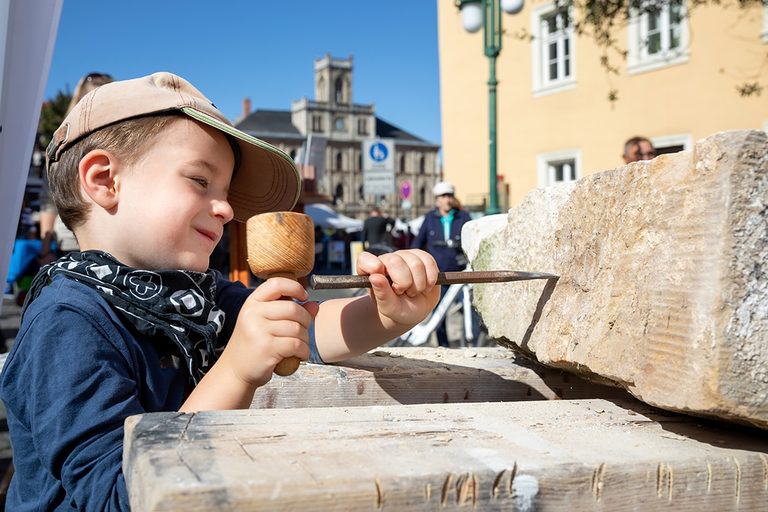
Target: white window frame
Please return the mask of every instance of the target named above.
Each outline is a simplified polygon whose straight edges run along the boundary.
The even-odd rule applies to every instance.
[[[650,137],[651,142],[655,148],[660,148],[665,147],[682,145],[684,150],[688,150],[692,148],[693,144],[693,138],[691,134],[675,134],[671,135]]]
[[[768,43],[768,5],[763,6],[763,30],[761,36],[762,41]]]
[[[572,24],[566,29],[566,37],[569,43],[570,75],[556,80],[550,80],[546,78],[548,71],[548,59],[545,59],[547,47],[545,39],[547,35],[543,27],[544,19],[554,14],[557,10],[554,1],[536,6],[531,12],[531,25],[533,34],[532,55],[532,82],[533,96],[537,97],[573,89],[576,85],[576,58],[574,30]],[[562,50],[563,39],[558,39],[559,55]],[[570,9],[567,14],[573,19],[572,13]]]
[[[681,0],[681,19],[679,27],[679,35],[680,43],[678,48],[669,49],[670,16],[670,4],[664,4],[661,8],[660,26],[661,51],[654,55],[649,55],[647,51],[648,13],[631,10],[628,26],[628,39],[627,70],[630,75],[651,71],[687,62],[689,57],[689,33],[688,12],[685,0]]]
[[[569,149],[543,153],[537,155],[537,163],[538,187],[546,187],[560,183],[567,183],[575,181],[582,177],[582,153],[580,149]],[[559,182],[554,180],[554,169],[552,165],[568,160],[574,160],[574,165],[573,180]]]

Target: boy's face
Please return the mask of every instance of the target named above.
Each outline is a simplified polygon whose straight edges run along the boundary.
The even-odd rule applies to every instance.
[[[119,173],[118,193],[119,201],[113,216],[117,223],[113,228],[121,230],[112,238],[114,247],[105,249],[126,265],[148,269],[180,269],[204,271],[208,268],[210,255],[221,238],[224,225],[233,218],[233,210],[226,200],[234,166],[234,155],[226,138],[221,132],[192,120],[181,118],[159,135],[142,157]]]

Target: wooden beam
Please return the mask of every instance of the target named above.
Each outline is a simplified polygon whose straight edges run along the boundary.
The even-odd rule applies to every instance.
[[[587,398],[627,398],[629,393],[619,388],[592,383],[561,370],[547,368],[502,347],[491,347],[457,350],[433,348],[408,347],[404,348],[384,348],[344,362],[338,365],[321,365],[303,364],[295,374],[287,377],[275,377],[265,386],[257,390],[251,408],[337,407],[436,403],[464,403]]]
[[[768,439],[759,431],[698,421],[672,413],[661,413],[637,401],[595,400],[442,404],[231,411],[190,414],[154,413],[127,419],[123,468],[133,510],[151,511],[268,510],[544,510],[553,511],[598,510],[623,511],[668,509],[681,511],[764,510],[768,500]]]

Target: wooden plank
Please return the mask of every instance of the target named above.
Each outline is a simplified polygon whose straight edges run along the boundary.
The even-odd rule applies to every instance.
[[[130,417],[126,423],[124,469],[133,511],[257,510],[563,510],[676,510],[681,511],[764,510],[768,501],[768,441],[760,431],[714,423],[702,423],[673,413],[662,413],[636,401],[594,400],[504,403],[438,404],[336,408],[270,409],[189,414],[161,413]]]
[[[610,378],[647,403],[667,409],[749,423],[768,429],[768,281],[768,140],[762,131],[721,132],[698,142],[689,150],[578,179],[573,188],[536,189],[508,214],[499,230],[498,220],[481,219],[464,227],[462,241],[476,270],[512,268],[554,273],[561,276],[553,290],[541,281],[474,286],[475,303],[492,337],[530,352],[542,363]]]
[[[488,347],[458,350],[438,348],[407,347],[403,348],[384,348],[344,362],[339,365],[302,365],[296,373],[287,377],[273,377],[269,384],[257,390],[251,408],[264,408],[322,407],[435,403],[456,403],[591,398],[627,398],[629,393],[621,389],[589,382],[562,370],[548,368],[523,357],[503,347]]]

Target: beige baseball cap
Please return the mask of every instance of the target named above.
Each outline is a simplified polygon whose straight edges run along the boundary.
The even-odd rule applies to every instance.
[[[234,219],[243,222],[253,215],[266,212],[291,210],[298,200],[301,188],[301,176],[291,158],[281,150],[268,143],[237,130],[223,114],[198,90],[183,78],[167,72],[159,72],[144,77],[105,84],[84,96],[66,117],[61,125],[55,132],[46,152],[47,164],[58,161],[62,153],[83,137],[100,129],[118,122],[148,115],[179,111],[234,138],[240,148],[239,163],[231,184],[228,199],[234,211]]]

